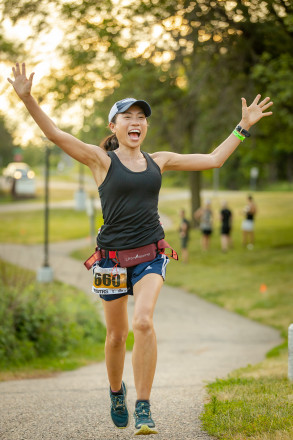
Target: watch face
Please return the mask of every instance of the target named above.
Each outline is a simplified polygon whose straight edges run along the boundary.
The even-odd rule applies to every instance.
[[[250,133],[239,125],[236,128],[237,131],[246,137],[250,137]]]

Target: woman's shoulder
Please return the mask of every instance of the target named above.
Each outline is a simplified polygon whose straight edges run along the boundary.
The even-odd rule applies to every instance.
[[[152,160],[157,164],[161,171],[162,172],[163,172],[166,165],[170,159],[170,156],[175,153],[164,151],[157,151],[159,152],[150,153],[149,155]]]
[[[162,159],[165,160],[169,157],[170,157],[170,155],[174,154],[174,153],[167,151],[156,151],[158,152],[150,153],[149,152],[149,156],[154,160]]]

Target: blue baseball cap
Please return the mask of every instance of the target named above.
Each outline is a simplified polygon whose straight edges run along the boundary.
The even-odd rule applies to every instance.
[[[110,123],[116,114],[125,112],[128,109],[133,105],[137,105],[142,108],[144,112],[146,117],[150,116],[151,114],[151,108],[149,104],[146,101],[142,100],[137,100],[133,98],[126,98],[124,99],[116,102],[111,109],[109,113],[108,118],[109,123]]]

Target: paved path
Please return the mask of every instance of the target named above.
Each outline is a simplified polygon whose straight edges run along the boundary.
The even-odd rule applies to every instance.
[[[277,332],[270,328],[256,323],[217,307],[181,290],[165,286],[162,291],[156,308],[155,321],[159,348],[158,365],[152,395],[152,410],[160,433],[155,438],[159,440],[179,440],[212,439],[202,431],[198,417],[202,410],[205,396],[204,384],[218,377],[224,377],[234,369],[261,361],[268,350],[280,343],[280,338]],[[119,431],[113,427],[109,415],[108,387],[105,364],[101,363],[64,373],[51,378],[11,381],[0,384],[0,440],[99,440],[128,439],[133,437],[133,418],[128,429]],[[86,292],[90,292],[91,276],[80,263],[67,257],[68,252],[86,244],[85,240],[50,245],[50,259],[56,279],[75,285]],[[18,265],[28,268],[37,268],[42,265],[42,246],[0,245],[0,250],[0,258],[15,262],[16,255]],[[132,414],[135,398],[135,392],[131,364],[131,353],[126,356],[125,374],[124,378],[129,387],[129,406]],[[129,311],[130,323],[133,310],[133,300],[129,299]],[[172,270],[172,265],[181,263],[170,262],[168,270]],[[96,300],[95,296],[90,294],[92,299]]]

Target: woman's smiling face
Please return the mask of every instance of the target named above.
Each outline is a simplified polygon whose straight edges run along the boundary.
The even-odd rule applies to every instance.
[[[143,110],[137,105],[132,105],[129,109],[122,113],[117,114],[115,123],[110,122],[109,126],[112,132],[115,133],[120,145],[131,147],[136,147],[141,145],[146,136],[147,132],[147,119]]]

